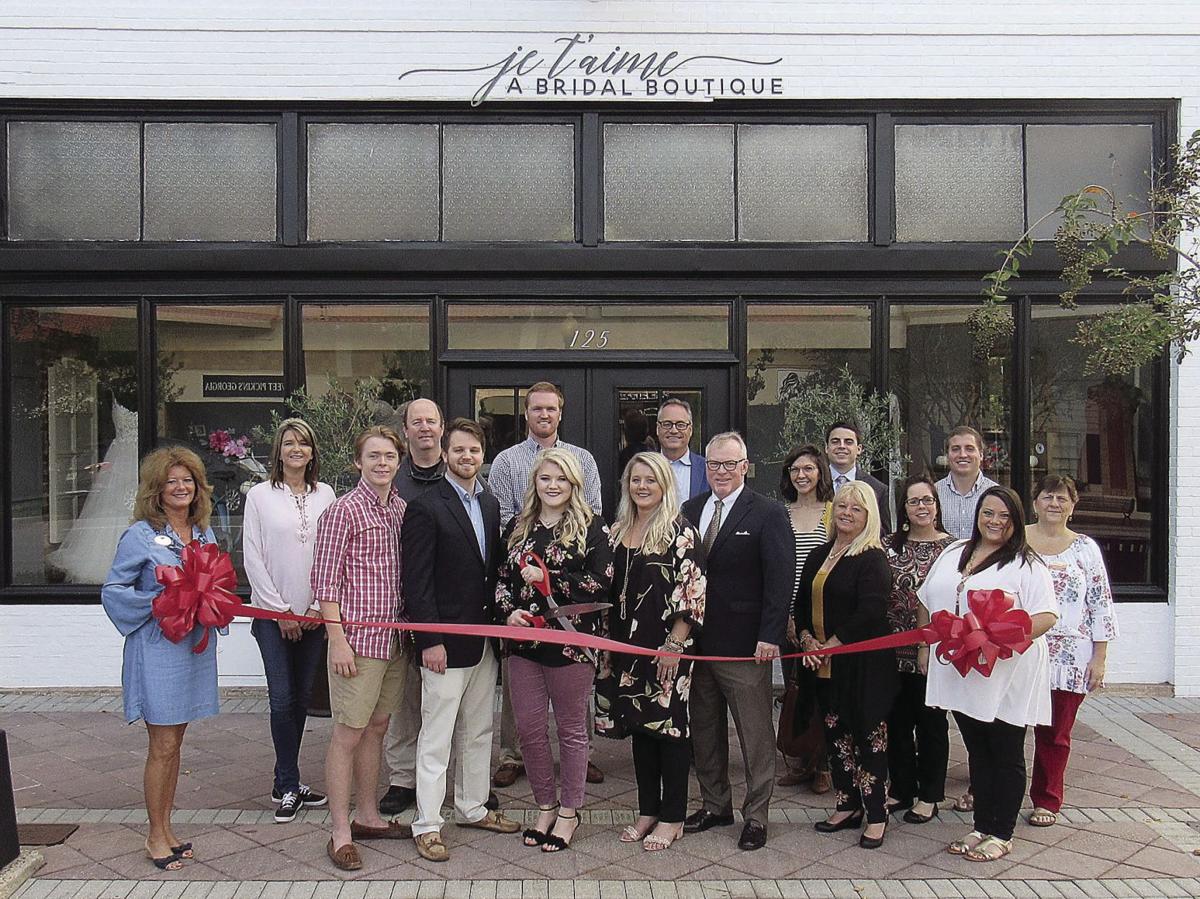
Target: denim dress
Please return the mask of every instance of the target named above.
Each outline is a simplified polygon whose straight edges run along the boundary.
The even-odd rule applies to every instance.
[[[204,653],[191,652],[203,636],[203,628],[198,626],[178,644],[168,641],[152,614],[152,602],[163,589],[154,576],[156,565],[179,565],[178,542],[174,547],[154,541],[161,533],[144,520],[130,525],[121,536],[113,563],[100,595],[107,615],[125,639],[122,672],[122,682],[125,717],[129,724],[143,718],[148,724],[163,725],[181,724],[218,714],[217,635],[213,632]],[[213,531],[194,528],[192,537],[215,543]]]

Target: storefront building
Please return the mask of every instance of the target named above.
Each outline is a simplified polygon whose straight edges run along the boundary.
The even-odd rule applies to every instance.
[[[1189,574],[1200,543],[1187,456],[1197,363],[1165,357],[1120,379],[1090,373],[1073,336],[1080,322],[1123,299],[1099,286],[1070,311],[1057,305],[1051,220],[1013,298],[1014,337],[981,353],[965,325],[997,253],[1071,191],[1098,182],[1140,209],[1173,144],[1200,126],[1200,13],[1185,3],[1040,3],[1011,14],[982,3],[809,4],[695,3],[696,21],[681,21],[678,2],[503,2],[482,16],[475,4],[341,4],[336,22],[314,9],[130,3],[120,20],[86,8],[50,13],[31,4],[0,24],[0,379],[4,463],[0,491],[0,686],[115,684],[121,643],[98,606],[99,586],[131,507],[138,456],[162,442],[183,442],[203,454],[218,494],[214,528],[237,558],[243,490],[263,476],[264,431],[303,387],[332,440],[357,389],[383,418],[411,395],[435,396],[449,413],[486,420],[494,453],[522,437],[521,390],[536,379],[558,382],[566,394],[563,436],[596,454],[611,510],[626,427],[668,395],[685,395],[696,410],[696,444],[729,427],[747,434],[755,489],[774,493],[794,407],[848,382],[889,397],[902,434],[903,469],[945,474],[944,435],[965,421],[986,435],[987,474],[1026,495],[1042,473],[1069,473],[1083,489],[1074,526],[1100,541],[1118,591],[1122,638],[1110,653],[1110,681],[1172,682],[1180,693],[1200,693],[1200,666],[1187,648],[1200,630],[1200,575]],[[258,683],[260,662],[243,624],[221,646],[222,683]],[[1163,261],[1131,252],[1128,269],[1159,272]]]

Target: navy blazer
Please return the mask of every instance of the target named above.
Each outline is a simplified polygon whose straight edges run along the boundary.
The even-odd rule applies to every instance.
[[[705,465],[706,461],[705,457],[689,450],[690,468],[690,480],[688,498],[690,499],[708,491],[709,487],[707,482]]]
[[[453,486],[445,479],[407,504],[401,532],[404,610],[409,621],[432,623],[491,624],[500,552],[500,511],[498,499],[485,489],[479,496],[485,527],[486,554],[480,555],[477,537],[461,498]],[[418,650],[444,644],[449,668],[472,667],[480,662],[485,638],[424,633],[415,633]]]
[[[700,653],[711,655],[753,656],[759,641],[783,647],[795,578],[795,542],[786,510],[782,504],[754,492],[747,486],[724,519],[704,562],[707,585],[704,627],[697,637]],[[710,493],[704,492],[683,505],[683,514],[699,532],[700,517]]]

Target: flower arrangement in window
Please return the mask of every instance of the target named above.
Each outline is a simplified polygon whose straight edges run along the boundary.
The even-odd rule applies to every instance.
[[[220,429],[215,429],[208,434],[208,449],[223,456],[227,460],[235,461],[246,459],[250,454],[251,438],[245,434],[235,438],[228,430]]]

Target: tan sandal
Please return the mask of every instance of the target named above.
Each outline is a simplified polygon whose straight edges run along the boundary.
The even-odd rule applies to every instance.
[[[657,819],[651,819],[650,823],[643,829],[639,830],[636,823],[624,826],[618,838],[620,842],[627,843],[633,843],[642,842],[644,839],[657,824]]]
[[[1011,852],[1012,840],[1003,840],[994,836],[987,836],[973,848],[964,853],[965,858],[974,862],[987,862],[999,860]]]
[[[955,802],[953,808],[955,811],[967,813],[974,811],[975,805],[974,795],[969,791],[961,795]]]
[[[680,823],[673,834],[669,836],[659,835],[652,833],[647,834],[642,841],[643,849],[648,852],[656,852],[665,850],[671,847],[671,845],[683,835],[682,823]]]
[[[1033,809],[1028,818],[1028,823],[1033,826],[1040,827],[1048,827],[1057,824],[1057,813],[1051,811],[1043,808],[1038,807]]]
[[[981,832],[973,830],[966,836],[949,844],[947,850],[950,854],[963,855],[977,847],[987,836]]]

